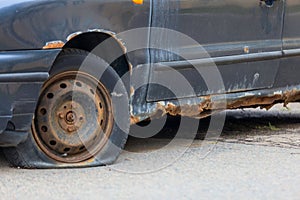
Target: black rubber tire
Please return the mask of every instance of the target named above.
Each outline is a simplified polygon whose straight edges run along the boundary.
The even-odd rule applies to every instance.
[[[123,148],[127,140],[130,126],[129,103],[126,105],[112,105],[113,107],[114,119],[118,118],[118,124],[114,122],[111,134],[110,135],[109,140],[97,155],[87,161],[83,161],[79,163],[64,163],[54,160],[49,157],[40,149],[35,140],[31,131],[30,132],[29,136],[25,142],[20,144],[16,147],[8,148],[4,148],[3,151],[8,161],[15,167],[28,168],[61,168],[84,167],[98,166],[112,164],[117,159]],[[125,87],[117,73],[110,67],[106,68],[108,65],[105,61],[100,58],[85,51],[72,49],[63,50],[55,62],[50,73],[50,77],[58,74],[62,72],[78,70],[88,73],[98,79],[105,87],[111,96],[113,96],[112,92],[117,91],[119,95],[117,101],[122,102],[128,102],[128,95]],[[97,78],[97,74],[103,73],[100,79]],[[85,66],[82,68],[83,61]]]

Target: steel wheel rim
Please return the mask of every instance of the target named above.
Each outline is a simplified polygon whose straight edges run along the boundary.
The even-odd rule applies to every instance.
[[[41,150],[48,156],[53,159],[61,162],[70,163],[78,163],[90,159],[98,153],[108,141],[112,129],[113,121],[111,99],[109,94],[104,86],[92,76],[83,72],[70,71],[59,74],[49,79],[44,86],[38,103],[33,122],[32,127],[33,136]]]

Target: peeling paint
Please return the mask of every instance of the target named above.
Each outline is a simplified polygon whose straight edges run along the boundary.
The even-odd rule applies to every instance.
[[[84,32],[79,31],[74,33],[73,33],[68,36],[66,40],[69,41],[76,37],[77,36],[83,33]]]
[[[275,90],[274,95],[279,94],[280,95],[284,92],[280,91],[276,91]]]
[[[111,96],[116,97],[122,97],[124,95],[120,93],[113,92],[112,94],[111,92]]]
[[[66,44],[62,41],[58,40],[57,41],[53,41],[47,42],[45,46],[44,45],[43,49],[53,49],[64,48],[62,47]]]

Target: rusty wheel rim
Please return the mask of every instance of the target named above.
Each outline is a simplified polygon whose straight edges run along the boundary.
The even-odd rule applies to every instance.
[[[65,72],[57,75],[49,79],[44,85],[37,107],[32,125],[33,135],[39,147],[45,154],[51,158],[61,162],[72,163],[78,163],[90,159],[100,151],[107,142],[111,133],[113,121],[111,99],[108,92],[102,84],[87,73],[75,72]]]

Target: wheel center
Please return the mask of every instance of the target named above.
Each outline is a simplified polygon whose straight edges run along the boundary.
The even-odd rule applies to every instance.
[[[63,129],[65,133],[72,133],[78,131],[83,125],[85,120],[85,115],[83,107],[79,104],[75,102],[67,102],[58,108],[57,112],[58,114],[58,122],[59,126]]]
[[[74,124],[76,122],[77,116],[76,118],[76,113],[73,111],[69,111],[66,115],[66,122],[70,124]]]

